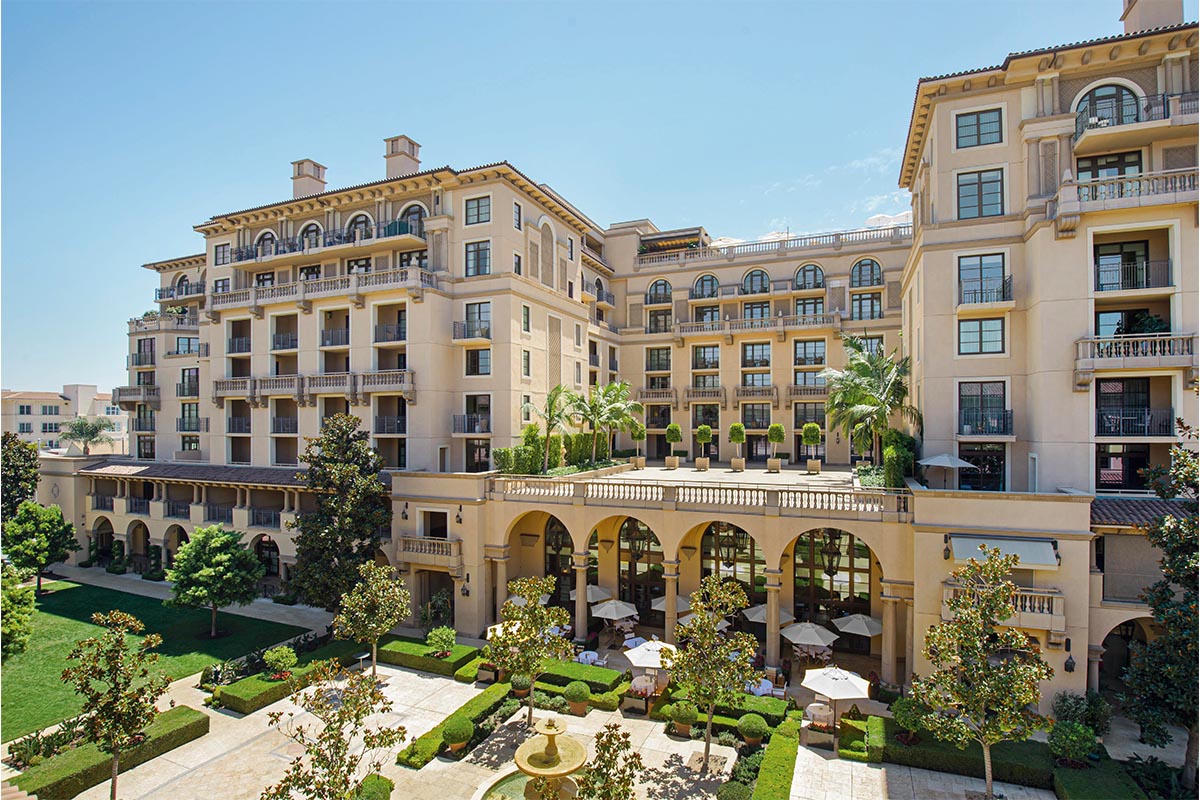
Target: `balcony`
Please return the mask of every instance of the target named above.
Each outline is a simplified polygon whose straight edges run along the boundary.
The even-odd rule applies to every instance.
[[[251,337],[230,337],[227,342],[227,354],[234,354],[249,353],[251,350]]]
[[[1124,100],[1117,98],[1106,98],[1082,104],[1076,114],[1074,141],[1075,156],[1080,156],[1094,153],[1140,147],[1167,136],[1182,137],[1193,135],[1197,119],[1197,93],[1193,91],[1179,94],[1158,94]]]
[[[154,352],[139,352],[127,355],[127,367],[130,368],[155,366],[156,360]]]
[[[401,536],[398,542],[398,559],[406,563],[444,568],[453,571],[461,571],[462,567],[461,540],[426,537]]]
[[[1051,641],[1061,640],[1066,631],[1065,608],[1065,596],[1057,588],[1038,588],[1018,586],[1013,596],[1013,615],[1003,622],[1004,626],[1032,630],[1040,630],[1049,632]],[[943,585],[942,618],[947,621],[954,618],[949,604],[956,596],[964,592],[964,588],[946,580]]]
[[[492,334],[490,321],[480,320],[454,321],[452,337],[454,341],[472,343],[491,342]]]
[[[645,305],[659,305],[670,304],[672,301],[672,295],[668,292],[647,292],[645,296]]]
[[[1174,424],[1175,416],[1172,408],[1101,408],[1096,411],[1096,437],[1172,437],[1174,433]]]
[[[608,370],[614,373],[618,371],[618,361],[616,360],[610,359],[608,363]]]
[[[669,402],[674,405],[677,401],[677,394],[675,388],[654,388],[640,387],[637,392],[637,397],[639,401],[661,402]]]
[[[417,299],[426,288],[437,288],[437,278],[434,273],[416,268],[403,268],[395,270],[312,279],[266,287],[250,287],[212,294],[210,305],[213,310],[247,307],[257,316],[261,317],[263,304],[278,303],[292,303],[304,310],[311,310],[311,300],[326,297],[348,297],[360,308],[365,294],[406,289]]]
[[[298,334],[293,332],[291,333],[277,333],[272,335],[272,344],[271,348],[273,351],[298,349]]]
[[[378,435],[389,435],[406,434],[407,430],[407,418],[404,416],[375,416],[373,432]]]
[[[739,386],[735,387],[735,399],[740,400],[770,400],[777,408],[779,395],[778,387],[774,385],[769,385],[765,386]]]
[[[209,343],[185,343],[183,344],[178,344],[173,348],[165,351],[164,356],[169,358],[178,357],[208,357],[209,353]]]
[[[114,497],[107,495],[92,495],[92,510],[101,510],[114,511]]]
[[[1077,183],[1079,207],[1082,212],[1184,203],[1195,203],[1197,199],[1197,169],[1187,169],[1108,178]]]
[[[271,510],[255,508],[249,508],[249,525],[255,527],[262,527],[278,529],[281,527],[281,512],[276,510]]]
[[[149,505],[150,501],[146,498],[128,497],[126,500],[126,511],[129,514],[144,515],[149,515]]]
[[[232,524],[233,514],[233,506],[209,503],[205,505],[205,522],[223,522],[228,524]]]
[[[330,248],[340,248],[348,251],[372,244],[376,239],[397,239],[396,244],[426,245],[423,225],[410,226],[409,222],[397,220],[389,222],[381,222],[371,226],[330,230],[311,236],[282,238],[262,245],[233,248],[230,256],[233,264],[249,261],[263,262],[291,255],[305,256],[316,251],[324,251]]]
[[[788,399],[805,398],[817,398],[826,396],[827,390],[826,385],[793,384],[788,387]]]
[[[1012,289],[1012,275],[997,280],[959,281],[958,305],[964,305],[1004,303],[1011,302],[1013,298]]]
[[[722,321],[680,323],[677,327],[678,334],[682,336],[693,335],[730,334],[748,331],[777,330],[781,332],[785,330],[830,327],[836,328],[840,326],[840,314],[816,314],[814,315],[791,315],[757,318],[746,318]]]
[[[213,380],[213,401],[221,401],[227,398],[249,400],[253,399],[255,383],[253,378],[246,377],[234,377],[236,378],[219,379]],[[223,404],[218,402],[218,406]]]
[[[377,324],[375,327],[374,338],[374,342],[378,344],[382,343],[405,342],[407,337],[407,325],[403,323],[399,324]]]
[[[290,375],[280,376],[279,375],[255,379],[256,391],[259,397],[278,396],[300,396],[303,391],[303,378],[297,375]]]
[[[1010,437],[1014,435],[1012,410],[979,408],[959,409],[957,433],[960,437]]]
[[[707,286],[699,288],[694,287],[689,290],[689,300],[717,299],[720,295],[719,287],[715,286]]]
[[[718,370],[720,365],[719,358],[715,358],[693,357],[692,370]]]
[[[155,432],[156,427],[154,417],[148,417],[142,418],[136,416],[131,422],[131,427],[133,431],[140,433],[150,433]]]
[[[884,228],[865,229],[834,232],[777,240],[760,241],[727,246],[694,248],[662,253],[648,253],[637,256],[637,265],[670,264],[736,258],[740,256],[769,257],[786,258],[792,252],[819,249],[835,249],[850,245],[884,242],[900,243],[912,239],[912,225],[908,224]]]
[[[227,420],[226,432],[230,434],[247,434],[251,433],[251,417],[229,417]]]
[[[358,390],[364,397],[372,393],[402,393],[410,396],[409,403],[413,402],[411,396],[415,391],[415,374],[409,370],[389,370],[385,371],[358,373],[357,378]]]
[[[469,435],[486,434],[491,435],[490,414],[463,414],[452,416],[452,433],[457,434]]]
[[[598,368],[600,364],[600,358],[599,354],[595,353],[590,353],[588,358],[589,360],[589,366],[594,368]]]
[[[139,386],[124,386],[115,388],[112,393],[113,401],[124,410],[134,410],[137,405],[141,404],[157,408],[161,405],[160,389],[155,385],[141,385]]]
[[[296,434],[298,431],[298,418],[294,417],[272,416],[271,434]]]
[[[185,381],[177,383],[176,388],[176,393],[177,397],[186,398],[190,398],[199,397],[199,383],[197,379],[196,381]]]
[[[723,407],[725,403],[726,395],[724,387],[690,387],[685,390],[685,401],[720,401]]]
[[[203,296],[205,293],[206,284],[202,281],[191,283],[181,283],[173,287],[160,288],[155,290],[155,297],[156,301],[176,300],[185,298]]]
[[[1095,265],[1095,292],[1138,290],[1158,288],[1169,288],[1173,286],[1172,267],[1170,259],[1160,259]]]
[[[597,306],[605,306],[609,308],[615,309],[615,298],[612,292],[605,290],[597,289],[595,292]]]
[[[355,376],[351,373],[322,373],[305,377],[305,390],[309,396],[324,394],[343,394],[348,398],[352,398],[355,393]]]
[[[350,343],[350,332],[348,328],[335,328],[321,330],[320,343],[320,347],[347,347]]]
[[[1075,341],[1075,391],[1087,391],[1095,371],[1112,370],[1174,368],[1197,368],[1197,338],[1195,334],[1161,333],[1088,338]]]
[[[165,502],[164,514],[167,518],[186,519],[190,518],[190,503],[186,501],[177,501],[169,500]]]
[[[199,320],[198,316],[170,314],[157,314],[152,316],[129,319],[128,324],[128,333],[137,334],[160,331],[197,331],[199,327]]]
[[[819,355],[795,355],[793,361],[793,366],[823,366],[826,362],[826,357],[823,353]]]

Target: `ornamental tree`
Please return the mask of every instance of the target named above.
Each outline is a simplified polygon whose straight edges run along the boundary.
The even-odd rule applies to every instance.
[[[1016,555],[1002,556],[998,548],[979,547],[986,560],[973,559],[950,575],[959,590],[947,602],[952,618],[927,630],[923,652],[935,670],[929,676],[914,678],[910,697],[930,710],[919,719],[922,728],[963,750],[974,741],[983,748],[987,800],[994,798],[991,746],[1003,741],[1023,741],[1036,730],[1049,728],[1049,721],[1035,711],[1040,700],[1040,683],[1053,677],[1053,669],[1044,661],[1036,644],[1022,630],[1002,626],[1013,613],[1012,599],[1017,587],[1007,578],[1020,561]]]
[[[42,572],[51,564],[65,561],[71,552],[81,549],[76,541],[74,527],[64,519],[60,508],[56,505],[45,507],[33,501],[24,501],[18,508],[16,514],[4,523],[3,540],[5,553],[16,567],[30,571],[36,576],[38,595],[42,592]]]
[[[783,425],[778,423],[773,423],[768,427],[767,436],[767,440],[772,446],[772,458],[777,458],[777,449],[779,444],[785,442],[786,433]]]
[[[78,641],[67,657],[68,661],[78,662],[62,671],[61,679],[83,697],[82,722],[85,738],[111,757],[110,800],[116,800],[120,753],[135,743],[157,714],[156,702],[170,684],[168,676],[156,669],[159,656],[151,651],[162,643],[159,634],[149,634],[133,645],[133,638],[141,634],[145,627],[139,619],[115,609],[107,614],[95,613],[91,621],[106,630],[98,636]]]
[[[1125,707],[1129,716],[1140,724],[1143,739],[1152,746],[1163,747],[1171,738],[1166,726],[1175,724],[1188,730],[1182,778],[1184,787],[1194,794],[1197,787],[1198,752],[1200,745],[1197,726],[1198,706],[1198,665],[1197,575],[1199,542],[1197,532],[1197,455],[1179,443],[1172,447],[1170,467],[1158,466],[1144,470],[1148,483],[1161,498],[1178,500],[1184,516],[1163,516],[1154,521],[1146,531],[1148,539],[1161,553],[1162,578],[1145,591],[1142,597],[1165,632],[1150,643],[1133,643],[1130,664],[1123,675],[1126,686]],[[1181,440],[1196,440],[1196,431],[1177,420]]]
[[[735,614],[747,606],[747,597],[740,584],[734,581],[722,581],[718,575],[712,574],[703,579],[700,590],[691,594],[692,617],[687,623],[676,625],[675,636],[680,645],[675,651],[665,650],[662,655],[663,667],[670,672],[675,683],[683,689],[688,699],[706,714],[705,744],[701,774],[707,773],[711,745],[713,717],[717,706],[736,702],[742,695],[747,684],[757,677],[752,663],[758,644],[754,636],[744,632],[721,632],[717,626],[726,617]]]
[[[0,660],[7,660],[9,656],[24,652],[32,633],[32,618],[36,610],[36,600],[33,589],[24,585],[27,574],[11,565],[5,565],[0,576]]]
[[[315,670],[311,688],[296,687],[291,699],[302,711],[274,711],[269,713],[269,723],[306,751],[292,760],[283,779],[262,792],[259,800],[292,800],[297,797],[313,800],[344,800],[355,796],[364,776],[381,770],[385,753],[394,750],[406,739],[407,733],[403,726],[365,725],[368,718],[389,713],[393,704],[382,692],[373,677],[347,670],[330,661],[321,663]],[[319,724],[308,722],[306,715],[314,716]]]
[[[641,444],[646,438],[647,433],[644,424],[635,420],[630,425],[630,438],[635,444],[635,452],[637,457],[640,457],[640,450]]]
[[[634,787],[644,768],[640,754],[632,749],[630,733],[614,723],[603,727],[594,738],[595,754],[577,778],[579,800],[635,800]]]
[[[371,644],[372,678],[376,678],[377,652],[378,641],[411,613],[411,597],[403,580],[396,576],[392,567],[369,561],[359,566],[360,582],[341,599],[341,612],[333,619],[335,637]]]
[[[511,600],[506,601],[501,610],[502,623],[490,634],[488,643],[483,649],[483,658],[510,675],[526,675],[532,683],[544,669],[547,662],[553,660],[565,660],[574,654],[573,646],[569,640],[552,632],[553,627],[563,628],[571,623],[567,609],[539,603],[542,595],[554,595],[556,580],[554,576],[518,578],[507,583],[510,596],[523,598],[525,602],[519,605]],[[529,692],[528,701],[527,725],[533,725],[533,692]]]
[[[227,530],[219,524],[213,526],[197,528],[175,556],[172,567],[167,571],[167,579],[173,582],[172,597],[164,601],[165,606],[211,609],[211,638],[217,638],[217,612],[220,607],[231,605],[247,605],[257,597],[257,584],[265,573],[265,565],[242,543],[242,533]]]
[[[0,471],[0,524],[14,516],[22,503],[35,497],[39,477],[39,456],[35,445],[23,442],[14,432],[4,432],[0,449],[0,462],[4,466]]]
[[[742,422],[732,423],[729,429],[728,436],[729,442],[736,445],[737,459],[742,457],[741,445],[746,441],[746,435],[745,426]]]
[[[291,580],[292,587],[310,603],[335,612],[342,599],[359,581],[359,565],[373,561],[381,542],[381,532],[389,529],[391,524],[390,490],[379,477],[383,467],[382,457],[370,446],[368,431],[359,430],[360,418],[345,414],[336,414],[328,419],[319,437],[308,439],[302,459],[309,468],[299,476],[316,497],[317,509],[300,513],[288,526],[297,531],[295,538],[297,557]]]

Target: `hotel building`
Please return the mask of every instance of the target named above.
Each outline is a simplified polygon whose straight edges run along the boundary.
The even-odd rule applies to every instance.
[[[59,439],[61,428],[77,416],[94,420],[103,416],[112,423],[113,429],[108,434],[112,442],[92,445],[88,450],[94,454],[125,453],[129,434],[128,415],[112,402],[111,394],[98,392],[97,385],[65,384],[60,392],[3,390],[0,394],[0,431],[17,435],[22,441],[37,445],[41,450],[66,449],[71,443]]]

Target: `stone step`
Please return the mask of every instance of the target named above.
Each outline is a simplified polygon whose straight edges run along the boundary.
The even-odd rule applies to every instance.
[[[36,797],[21,790],[9,782],[0,783],[0,800],[36,800]]]

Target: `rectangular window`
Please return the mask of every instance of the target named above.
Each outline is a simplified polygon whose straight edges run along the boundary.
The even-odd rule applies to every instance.
[[[1096,274],[1096,291],[1105,291],[1156,287],[1170,284],[1170,264],[1163,261],[1150,262],[1148,258],[1149,242],[1145,240],[1100,244],[1094,245],[1094,258]]]
[[[176,337],[176,353],[181,354],[198,354],[200,350],[199,341],[199,337]]]
[[[574,240],[568,236],[568,260],[574,260],[575,256]]]
[[[871,336],[867,337],[863,337],[862,339],[865,351],[872,354],[877,354],[881,352],[884,344],[884,340],[882,336]]]
[[[491,374],[491,354],[490,349],[482,349],[480,350],[470,350],[466,351],[466,374],[469,376],[485,376]]]
[[[663,390],[670,389],[671,385],[671,380],[669,375],[652,375],[647,377],[647,388],[654,390]]]
[[[795,315],[802,316],[820,315],[824,314],[824,298],[816,298],[814,299],[797,299],[795,305]]]
[[[1141,308],[1139,309],[1127,309],[1099,312],[1095,313],[1095,325],[1096,335],[1103,338],[1127,334],[1136,331],[1139,320],[1147,318],[1149,314],[1149,308]]]
[[[32,433],[32,423],[26,422],[21,422],[18,426],[18,433]]]
[[[255,274],[255,286],[259,288],[271,287],[275,285],[275,273],[272,271],[267,271],[265,272],[260,272]]]
[[[465,444],[466,450],[466,457],[465,472],[484,472],[490,468],[490,439],[468,439]]]
[[[746,368],[763,367],[770,367],[771,345],[768,343],[745,343],[742,347],[742,367]]]
[[[522,375],[525,377],[531,377],[531,354],[529,350],[522,350]]]
[[[214,249],[214,264],[218,266],[230,264],[232,260],[231,255],[231,244],[217,244]]]
[[[771,376],[769,372],[742,372],[742,387],[766,387],[771,385]]]
[[[666,347],[662,348],[651,348],[646,351],[646,371],[669,371],[671,368],[671,348]]]
[[[18,414],[27,416],[32,414],[32,405],[19,405],[18,410]]]
[[[194,435],[186,435],[180,437],[180,449],[183,451],[197,451],[200,449],[199,442],[199,437]]]
[[[1003,170],[996,169],[975,172],[960,173],[957,177],[958,197],[958,219],[969,219],[1003,215]]]
[[[984,382],[963,382],[959,384],[959,434],[964,435],[1009,435],[1011,432],[1006,411],[1006,389],[1004,381],[988,381]]]
[[[748,302],[743,304],[743,319],[766,319],[770,317],[770,306],[769,302]]]
[[[575,347],[579,349],[582,345],[582,326],[579,324],[575,324]]]
[[[44,433],[58,433],[60,430],[60,423],[56,422],[43,422],[41,432]]]
[[[794,374],[794,385],[808,387],[824,387],[825,383],[825,379],[819,371],[796,371]]]
[[[796,403],[794,406],[794,427],[798,428],[802,428],[804,424],[811,423],[815,423],[824,428],[825,422],[825,406],[821,403]]]
[[[965,148],[1002,142],[1001,109],[992,109],[984,111],[964,113],[956,115],[956,139],[958,148]]]
[[[662,333],[671,331],[671,312],[668,308],[667,310],[654,310],[647,312],[647,320],[646,333]]]
[[[369,256],[364,258],[350,259],[346,259],[347,275],[362,274],[366,274],[371,272],[372,260]]]
[[[574,370],[575,376],[575,384],[578,385],[582,384],[582,366],[581,362],[576,361]]]
[[[769,403],[747,403],[742,405],[742,421],[745,427],[751,429],[764,429],[769,427],[771,418]]]
[[[1149,466],[1149,444],[1096,444],[1096,462],[1097,466],[1096,485],[1097,490],[1142,490],[1146,488],[1145,480],[1140,471]]]
[[[513,218],[514,228],[518,230],[522,229],[522,206],[518,203],[514,203],[513,208]]]
[[[42,405],[42,416],[58,416],[60,412],[60,405]]]
[[[1005,491],[1005,475],[1006,449],[1004,443],[991,443],[959,442],[959,457],[974,465],[976,469],[958,469],[959,489],[969,491]]]
[[[985,319],[959,320],[959,338],[958,351],[959,355],[1004,353],[1004,318]]]
[[[671,407],[667,405],[649,405],[645,407],[646,423],[646,427],[654,429],[665,429],[671,422]]]
[[[720,388],[720,378],[719,374],[701,374],[694,375],[692,384],[694,388]]]
[[[466,269],[465,273],[467,277],[490,274],[491,270],[490,263],[490,242],[473,242],[465,244]]]
[[[693,354],[692,369],[719,369],[719,345],[704,345],[693,347]]]
[[[228,293],[230,290],[230,278],[214,279],[212,289],[214,294]]]
[[[465,324],[465,336],[470,339],[478,336],[491,337],[490,318],[491,302],[479,302],[477,303],[466,303],[465,308],[466,319]]]
[[[694,321],[700,323],[716,323],[720,321],[719,306],[699,306],[694,309]]]
[[[137,438],[137,457],[140,459],[155,459],[155,440],[153,436],[142,436]]]
[[[1005,272],[1004,253],[959,256],[958,261],[959,285],[959,303],[964,304],[1000,302],[1011,300],[1011,289],[1005,288]]]
[[[122,414],[121,410],[116,406],[106,406],[105,411],[105,416],[116,416]]]
[[[513,263],[513,270],[514,274],[521,275],[523,274],[522,269],[522,257],[518,254],[514,254]]]
[[[531,421],[531,395],[526,394],[522,396],[522,402],[521,417],[522,421],[527,423]]]
[[[303,266],[299,268],[298,275],[299,281],[303,282],[320,279],[322,274],[320,265],[311,265],[309,266]]]
[[[491,197],[475,198],[467,199],[465,205],[465,211],[466,217],[465,224],[470,225],[490,222],[490,209]]]
[[[882,295],[878,292],[871,293],[851,294],[851,320],[869,320],[882,318],[881,299]]]
[[[826,357],[826,342],[822,340],[796,340],[794,344],[794,366],[803,366],[824,365]]]
[[[701,425],[708,425],[715,429],[719,427],[719,406],[715,404],[703,404],[693,406],[693,427],[698,427]]]
[[[428,250],[414,251],[404,252],[399,255],[399,266],[402,268],[411,268],[428,269]]]
[[[531,308],[527,305],[522,305],[521,319],[522,331],[527,333],[531,332]]]

